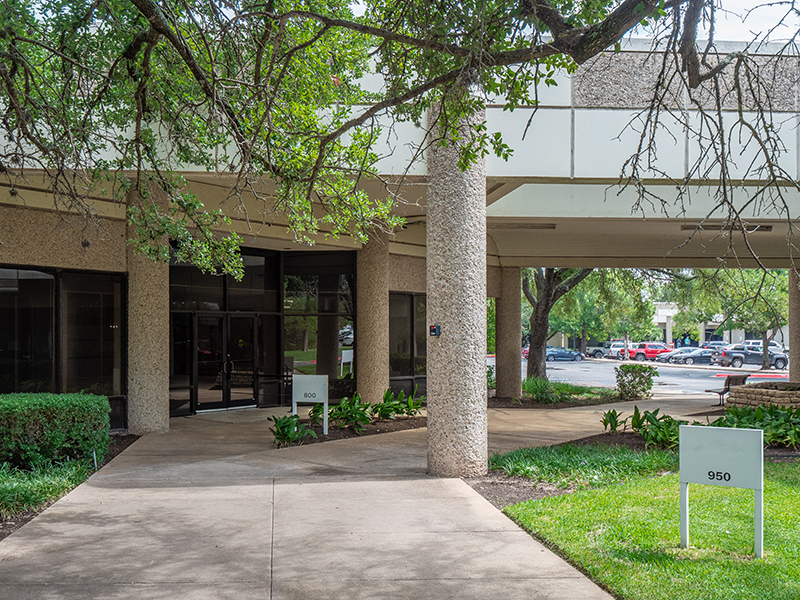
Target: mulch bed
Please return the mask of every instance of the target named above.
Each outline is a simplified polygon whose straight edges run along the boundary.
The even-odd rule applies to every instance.
[[[524,397],[519,399],[490,397],[488,399],[488,407],[496,409],[506,409],[510,408],[525,409],[556,409],[571,408],[583,406],[589,406],[612,403],[614,400],[595,398],[585,398],[577,399],[567,402],[561,402],[552,404],[535,402],[529,397]]]
[[[357,434],[350,428],[340,428],[329,425],[328,431],[328,435],[323,435],[323,428],[322,423],[308,427],[317,434],[317,438],[308,436],[303,440],[303,445],[365,436],[426,427],[428,419],[424,416],[407,417],[409,416],[400,416],[393,419],[389,419],[381,420],[365,425],[363,431]],[[307,419],[301,419],[301,423],[308,423]]]

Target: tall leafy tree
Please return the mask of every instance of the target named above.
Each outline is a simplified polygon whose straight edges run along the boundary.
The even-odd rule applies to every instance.
[[[592,273],[592,268],[576,269],[530,268],[523,271],[523,292],[532,309],[531,315],[529,319],[530,327],[530,344],[527,365],[527,377],[546,378],[546,342],[549,336],[549,316],[556,302]]]
[[[768,342],[775,337],[776,332],[788,322],[788,278],[786,270],[738,269],[702,269],[694,271],[691,280],[692,293],[685,296],[681,307],[685,313],[692,315],[697,322],[720,321],[720,328],[725,329],[739,328],[760,333],[762,338],[763,357],[762,367],[769,370]]]
[[[236,235],[220,239],[212,232],[226,220],[219,207],[205,207],[179,174],[190,167],[226,172],[225,186],[230,190],[224,210],[245,212],[249,221],[270,223],[278,211],[299,239],[311,240],[317,232],[365,238],[370,227],[392,228],[400,222],[391,212],[401,188],[378,179],[376,143],[391,123],[407,121],[423,125],[428,134],[417,149],[421,155],[430,145],[466,139],[458,164],[463,168],[488,151],[506,158],[513,149],[479,121],[467,135],[460,127],[464,117],[497,102],[509,110],[538,105],[538,86],[552,84],[556,69],[570,71],[615,45],[636,26],[647,26],[663,42],[651,102],[641,113],[643,125],[640,147],[623,168],[622,183],[638,190],[638,206],[648,203],[672,212],[675,204],[646,186],[649,176],[658,175],[655,140],[665,111],[697,135],[703,150],[677,187],[679,208],[698,179],[716,181],[718,204],[708,215],[725,219],[731,231],[746,231],[742,208],[759,204],[785,216],[790,208],[784,190],[795,182],[779,161],[784,152],[771,111],[769,70],[745,52],[717,53],[713,36],[719,0],[486,0],[439,4],[420,0],[364,0],[357,15],[350,0],[162,0],[0,0],[0,125],[5,139],[0,146],[0,174],[11,193],[24,196],[29,189],[51,193],[58,208],[93,218],[96,198],[109,196],[126,205],[137,248],[155,259],[167,260],[170,239],[178,258],[211,270],[239,272]],[[738,107],[734,125],[739,144],[758,149],[744,176],[767,181],[751,196],[740,194],[727,166],[737,158],[722,111],[724,106]],[[377,75],[383,84],[365,89],[366,75]],[[377,182],[384,192],[367,194],[363,183]],[[706,44],[696,42],[704,24],[711,35]],[[436,104],[435,128],[425,120]],[[262,202],[254,213],[246,198]],[[778,57],[771,72],[782,68]]]
[[[603,339],[607,337],[606,329],[600,317],[603,310],[599,303],[599,291],[590,284],[591,276],[581,284],[572,289],[555,306],[550,315],[549,322],[551,330],[562,332],[580,339],[580,351],[585,354],[589,337]]]

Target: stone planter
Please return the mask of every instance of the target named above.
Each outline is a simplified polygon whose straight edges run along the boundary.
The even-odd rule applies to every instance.
[[[764,382],[735,387],[731,389],[726,401],[728,405],[745,406],[769,405],[789,407],[796,409],[800,404],[800,382]]]

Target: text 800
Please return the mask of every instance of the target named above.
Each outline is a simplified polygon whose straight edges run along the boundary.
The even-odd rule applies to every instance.
[[[730,473],[726,472],[720,472],[708,471],[708,479],[716,481],[723,481],[727,482],[730,481],[731,477]]]
[[[305,392],[304,394],[304,398],[316,398],[316,393],[310,392]]]

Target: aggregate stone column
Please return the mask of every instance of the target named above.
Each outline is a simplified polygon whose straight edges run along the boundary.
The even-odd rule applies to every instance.
[[[795,382],[800,380],[800,289],[797,288],[800,283],[800,277],[794,268],[789,268],[789,291],[788,298],[789,302],[788,309],[790,362],[789,367],[789,380]]]
[[[135,434],[160,433],[169,431],[169,366],[170,362],[169,299],[169,264],[155,262],[136,253],[129,247],[127,251],[128,289],[128,396],[128,431]]]
[[[486,254],[485,163],[481,160],[464,173],[458,167],[458,149],[446,146],[429,149],[427,162],[429,178],[427,201],[427,303],[428,326],[441,326],[441,336],[429,338],[427,348],[428,470],[433,476],[450,477],[476,476],[486,473],[488,464],[486,354]],[[473,117],[482,122],[484,114]]]
[[[363,400],[373,403],[381,402],[384,391],[389,387],[389,260],[388,234],[378,231],[373,231],[368,242],[357,254],[357,307],[355,341],[356,346],[355,365],[358,391]]]
[[[506,398],[519,398],[521,394],[521,268],[505,267],[501,269],[501,296],[496,299],[496,396]]]

